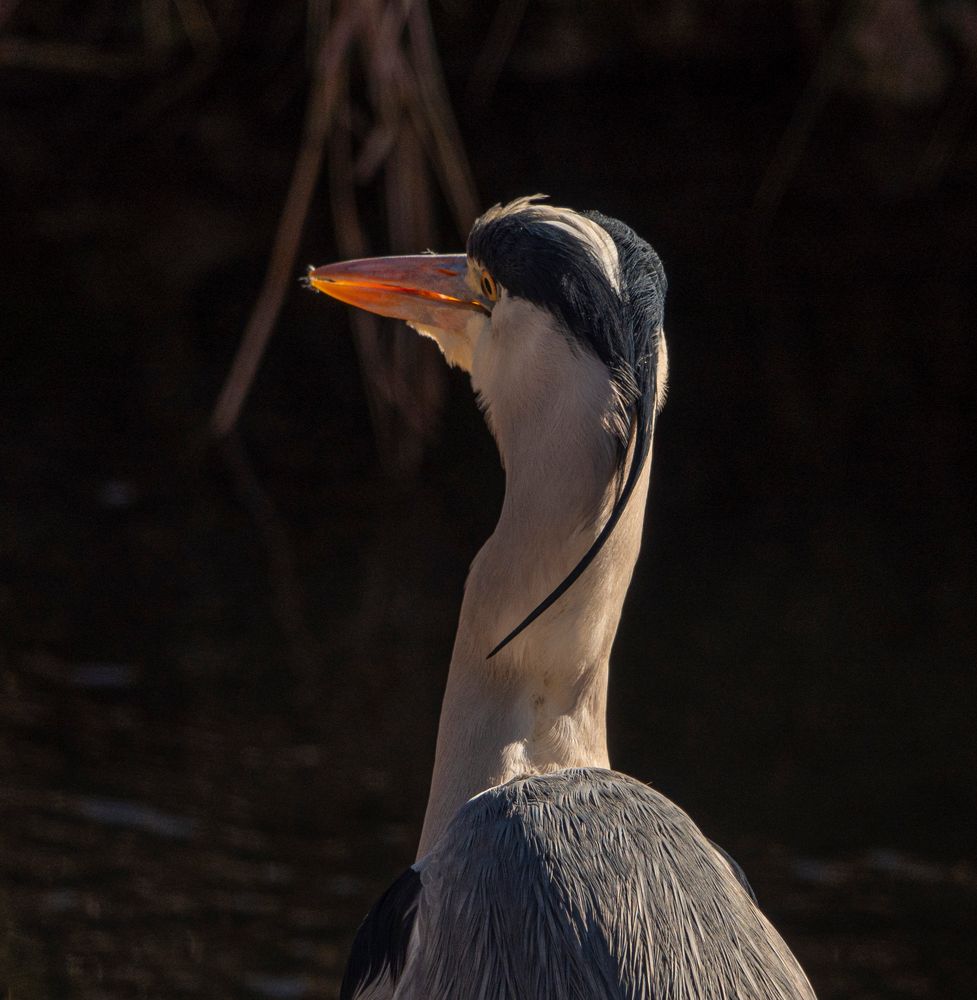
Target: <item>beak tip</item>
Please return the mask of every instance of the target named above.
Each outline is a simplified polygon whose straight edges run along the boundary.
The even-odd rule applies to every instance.
[[[305,286],[310,289],[315,291],[326,292],[325,285],[334,283],[333,279],[324,273],[328,269],[329,265],[318,268],[309,265],[305,276],[300,279]]]

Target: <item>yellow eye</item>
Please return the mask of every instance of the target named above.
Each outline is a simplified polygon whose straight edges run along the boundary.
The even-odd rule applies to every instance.
[[[498,287],[494,279],[487,270],[482,269],[480,283],[481,290],[484,296],[491,301],[497,301],[498,297]]]

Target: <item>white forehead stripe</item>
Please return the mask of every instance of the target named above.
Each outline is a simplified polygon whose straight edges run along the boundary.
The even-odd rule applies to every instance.
[[[620,292],[620,271],[618,251],[613,240],[603,227],[592,220],[567,209],[552,208],[553,217],[540,219],[545,223],[564,230],[587,244],[594,257],[600,265],[609,282],[616,292]]]

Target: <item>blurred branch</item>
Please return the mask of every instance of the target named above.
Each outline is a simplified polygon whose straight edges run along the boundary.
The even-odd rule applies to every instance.
[[[940,116],[918,165],[915,180],[918,189],[930,190],[936,187],[942,178],[957,146],[966,132],[977,108],[977,87],[971,79],[965,85],[958,88]]]
[[[191,45],[200,53],[210,54],[220,48],[220,39],[212,18],[201,0],[173,0],[174,5]]]
[[[172,46],[174,33],[171,12],[168,5],[157,0],[142,0],[141,8],[142,30],[146,45],[152,50],[166,50]]]
[[[357,186],[373,181],[382,172],[390,248],[405,251],[429,246],[437,231],[437,211],[428,168],[434,170],[460,233],[466,234],[479,209],[473,182],[442,75],[425,0],[348,0],[337,5],[336,19],[324,35],[306,121],[306,133],[280,223],[265,282],[211,420],[211,430],[220,437],[233,427],[252,383],[294,273],[297,248],[328,138],[330,193],[336,241],[342,256],[364,256],[370,252],[357,201]],[[374,318],[354,310],[351,319],[382,463],[400,473],[416,466],[440,408],[443,385],[439,362],[419,340],[400,331],[388,334]],[[358,47],[365,70],[367,107],[354,106],[350,81],[353,52]],[[327,17],[323,0],[312,0],[319,15]],[[310,32],[317,33],[319,27],[310,7]]]
[[[451,204],[459,231],[466,235],[478,214],[478,206],[473,178],[464,151],[464,146],[454,118],[434,40],[427,4],[415,3],[410,11],[410,34],[411,50],[417,70],[417,92],[435,147],[434,163],[440,173],[444,190]]]
[[[497,7],[482,48],[474,65],[466,92],[466,102],[479,107],[487,104],[512,48],[526,12],[529,0],[503,0]]]
[[[0,30],[2,30],[4,25],[9,19],[20,5],[21,0],[0,0]]]
[[[798,101],[755,195],[754,205],[759,231],[765,229],[773,219],[806,148],[812,130],[825,105],[844,62],[849,31],[863,0],[849,0],[824,46],[816,65]]]
[[[307,109],[304,139],[293,172],[290,186],[277,231],[265,280],[231,369],[211,417],[211,429],[216,436],[222,437],[234,426],[256,373],[279,313],[286,288],[293,283],[297,250],[315,185],[320,172],[326,136],[329,130],[336,101],[344,83],[346,62],[354,35],[366,5],[348,3],[322,42],[314,71],[312,88]]]
[[[0,38],[0,65],[13,66],[43,71],[115,78],[158,72],[166,66],[166,55],[186,41],[197,54],[198,72],[190,74],[194,82],[200,78],[199,63],[214,64],[220,47],[220,38],[213,20],[202,0],[144,0],[140,14],[144,47],[117,51],[108,50],[89,43],[52,39]],[[20,0],[0,0],[0,30],[19,5]],[[171,6],[183,30],[174,30]],[[181,88],[181,93],[192,88],[192,82],[190,87]]]
[[[966,134],[977,109],[977,11],[961,6],[946,8],[943,12],[942,34],[949,40],[949,48],[955,52],[958,65],[957,79],[939,116],[926,147],[917,166],[915,181],[918,189],[931,190],[939,184],[956,149]]]
[[[329,21],[332,0],[307,0],[306,9],[306,61],[309,66],[314,66],[317,56],[320,51]]]
[[[143,51],[114,53],[81,44],[57,41],[37,41],[14,38],[2,38],[0,42],[0,65],[74,74],[82,74],[111,77],[123,77],[149,71],[155,68],[155,59]]]

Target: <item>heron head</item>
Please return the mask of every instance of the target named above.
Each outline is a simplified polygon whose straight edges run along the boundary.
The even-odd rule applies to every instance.
[[[506,459],[508,438],[536,434],[542,421],[557,422],[570,411],[592,421],[596,439],[609,443],[621,484],[608,519],[588,554],[517,632],[569,587],[602,547],[626,505],[649,453],[655,415],[664,398],[667,361],[662,325],[666,282],[661,262],[650,246],[623,223],[594,212],[580,212],[551,205],[539,195],[492,207],[473,224],[465,254],[375,258],[346,262],[310,270],[308,281],[314,289],[381,315],[399,318],[438,343],[447,361],[469,372]]]
[[[656,252],[623,223],[594,212],[581,212],[550,205],[538,195],[491,207],[473,226],[465,254],[364,258],[309,270],[308,285],[342,301],[384,316],[402,319],[420,333],[435,340],[449,364],[471,373],[476,390],[492,405],[498,395],[513,395],[511,377],[503,387],[493,383],[492,373],[502,368],[530,379],[543,361],[531,334],[557,333],[568,344],[591,354],[603,363],[620,400],[619,431],[632,429],[628,413],[643,396],[654,411],[663,402],[667,366],[662,325],[666,279]]]

